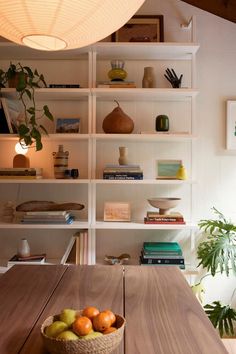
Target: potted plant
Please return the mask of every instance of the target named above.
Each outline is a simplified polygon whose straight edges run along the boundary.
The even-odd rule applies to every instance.
[[[4,88],[6,84],[10,87],[15,87],[18,95],[18,98],[22,103],[24,111],[24,119],[17,128],[19,136],[20,143],[27,146],[35,146],[36,152],[43,148],[41,132],[47,134],[47,130],[39,121],[44,117],[46,117],[53,122],[53,117],[47,105],[45,105],[41,108],[36,107],[35,94],[35,88],[47,87],[43,74],[39,74],[37,70],[32,71],[30,67],[21,65],[21,63],[16,64],[11,63],[7,71],[0,70],[0,88]]]
[[[215,276],[217,272],[221,274],[225,273],[228,277],[231,271],[234,276],[236,275],[236,226],[231,221],[226,219],[224,215],[215,208],[213,209],[217,216],[217,219],[211,219],[201,220],[199,223],[199,227],[203,232],[205,239],[199,243],[197,250],[197,257],[200,261],[198,265],[206,269],[209,273],[203,276],[197,284],[192,287],[193,291],[197,296],[201,303],[202,301],[202,294],[205,292],[201,281],[207,276]],[[224,343],[229,352],[236,353],[236,340],[234,339],[230,341],[224,338],[236,338],[236,309],[232,307],[232,303],[236,290],[235,288],[228,304],[222,304],[220,300],[216,300],[211,304],[207,304],[203,306],[204,310],[214,326],[218,331],[223,340]]]

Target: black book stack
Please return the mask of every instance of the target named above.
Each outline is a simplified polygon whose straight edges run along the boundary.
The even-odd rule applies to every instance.
[[[114,180],[142,180],[143,178],[143,172],[140,167],[139,165],[127,164],[129,165],[106,165],[106,166],[103,172],[103,179]]]

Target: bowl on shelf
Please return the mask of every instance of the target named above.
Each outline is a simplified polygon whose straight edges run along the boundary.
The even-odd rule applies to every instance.
[[[169,210],[169,209],[174,208],[176,207],[181,199],[182,198],[167,198],[161,197],[163,198],[152,198],[148,199],[149,204],[154,207],[157,208],[159,208],[159,212],[161,216],[162,215],[168,214]]]
[[[107,354],[111,353],[118,347],[121,342],[123,338],[125,323],[125,319],[121,316],[116,314],[116,326],[117,330],[108,334],[100,336],[90,339],[83,339],[67,340],[49,337],[45,333],[46,327],[53,323],[55,320],[59,320],[59,315],[50,316],[44,321],[41,327],[41,335],[45,347],[50,354]],[[82,311],[77,311],[78,315],[80,315]]]

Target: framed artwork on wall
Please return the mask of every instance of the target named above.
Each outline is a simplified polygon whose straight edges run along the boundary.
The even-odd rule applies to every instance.
[[[229,150],[236,150],[236,101],[232,101],[230,100],[228,101],[227,102],[227,106],[226,129],[226,149]]]
[[[104,209],[104,221],[122,221],[129,222],[131,219],[131,210],[130,203],[126,202],[105,202]]]
[[[80,118],[57,118],[56,123],[56,133],[80,133]]]
[[[135,15],[122,27],[114,33],[112,35],[112,41],[119,42],[164,42],[164,34],[163,15]]]

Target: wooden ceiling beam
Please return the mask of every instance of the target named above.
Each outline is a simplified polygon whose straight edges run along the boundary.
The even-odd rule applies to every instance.
[[[236,23],[236,1],[234,0],[180,0],[182,1],[199,8],[206,11],[223,18],[235,23]]]

